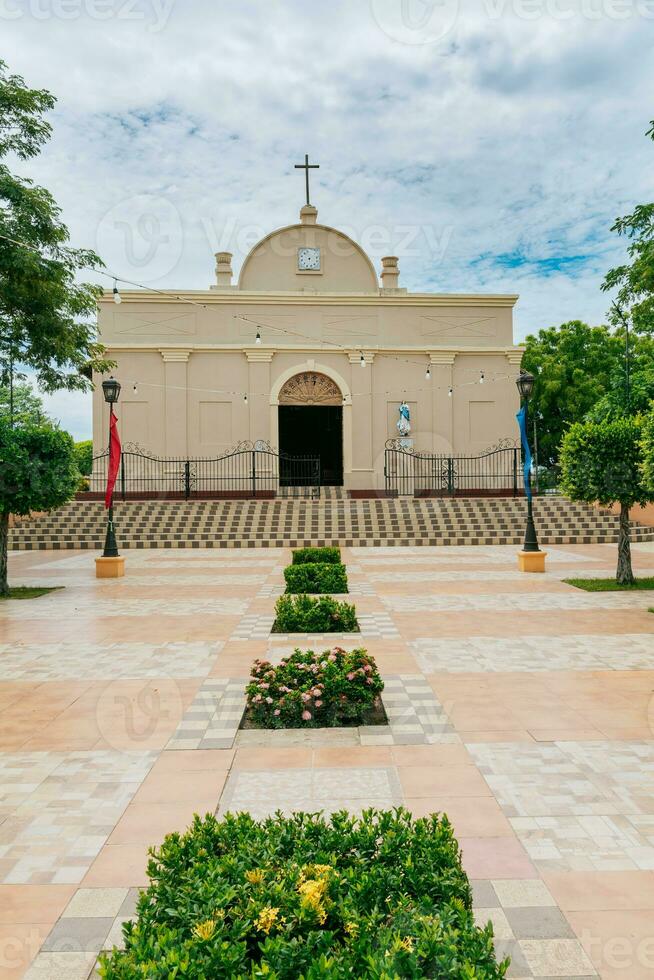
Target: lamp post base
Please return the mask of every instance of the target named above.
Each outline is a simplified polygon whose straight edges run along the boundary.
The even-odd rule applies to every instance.
[[[540,551],[520,551],[517,556],[518,560],[518,567],[520,572],[545,572],[545,560],[548,553]]]
[[[95,559],[96,567],[96,578],[118,578],[125,576],[125,559],[123,556],[107,557],[102,556]]]

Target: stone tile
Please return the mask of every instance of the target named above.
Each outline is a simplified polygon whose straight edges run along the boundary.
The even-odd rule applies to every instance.
[[[75,917],[113,917],[118,914],[128,894],[128,888],[78,888],[68,905],[62,914],[62,918]]]
[[[555,907],[556,903],[546,886],[542,881],[536,878],[531,880],[526,879],[499,879],[492,882],[495,891],[502,907],[506,909],[519,908],[532,908]]]
[[[532,972],[535,977],[560,977],[567,978],[571,976],[593,976],[594,968],[580,944],[576,939],[528,939],[518,942],[523,954]]]
[[[99,952],[103,947],[104,942],[113,922],[113,917],[87,917],[71,917],[61,918],[53,928],[44,943],[42,948],[43,952]]]
[[[501,904],[496,892],[491,881],[480,879],[472,879],[470,883],[472,891],[474,906],[482,908],[499,908]]]
[[[574,938],[574,933],[564,916],[558,908],[547,906],[545,907],[509,908],[505,909],[506,917],[515,938],[520,939],[545,939]]]
[[[499,908],[491,908],[475,907],[474,913],[475,922],[482,928],[490,921],[493,926],[493,932],[495,939],[501,941],[512,940],[516,938],[514,932],[505,912]]]
[[[92,952],[40,952],[25,975],[25,980],[87,980],[96,959],[96,954]]]

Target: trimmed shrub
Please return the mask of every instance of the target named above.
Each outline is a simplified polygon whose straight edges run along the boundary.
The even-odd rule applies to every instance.
[[[247,717],[257,728],[329,727],[362,724],[366,714],[381,706],[379,698],[384,686],[373,658],[363,648],[348,652],[338,646],[319,654],[298,650],[275,666],[267,661],[255,660],[246,690],[248,708]]]
[[[304,594],[300,595],[281,595],[275,605],[276,617],[272,631],[282,633],[360,632],[354,606],[334,599],[330,596],[322,596],[315,598]]]
[[[182,976],[188,980],[245,980],[259,976],[279,980],[344,980],[348,978],[442,978],[503,980],[509,961],[498,964],[494,954],[492,925],[480,929],[474,922],[470,884],[461,865],[459,848],[446,815],[413,820],[403,808],[392,812],[365,811],[359,819],[342,810],[328,818],[300,812],[285,818],[280,814],[257,823],[249,814],[197,817],[186,834],[172,833],[152,852],[147,871],[152,884],[139,896],[136,922],[123,925],[126,949],[100,955],[100,974],[107,980],[163,980]]]
[[[295,565],[307,563],[320,563],[341,564],[341,558],[340,549],[337,547],[309,547],[295,550],[292,552],[292,564]]]
[[[312,593],[332,593],[343,594],[349,591],[345,565],[330,563],[303,563],[285,567],[284,574],[286,585],[286,592],[291,594]]]

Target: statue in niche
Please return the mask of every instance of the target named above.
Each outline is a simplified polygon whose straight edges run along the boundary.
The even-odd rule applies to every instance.
[[[399,434],[402,438],[408,437],[411,432],[410,409],[406,401],[403,401],[399,408],[399,413],[400,417],[397,423],[397,427]]]

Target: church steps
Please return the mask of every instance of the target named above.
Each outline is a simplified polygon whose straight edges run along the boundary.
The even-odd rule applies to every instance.
[[[244,501],[117,501],[115,510],[119,541],[121,548],[298,546],[311,544],[388,545],[520,544],[524,534],[525,500],[507,498],[423,499],[349,499],[333,495],[318,501],[292,499]],[[101,502],[77,500],[50,514],[19,520],[10,530],[11,549],[101,549],[104,540],[106,513]],[[559,497],[536,499],[534,507],[539,538],[543,544],[608,543],[617,540],[618,517]],[[633,540],[654,540],[654,529],[634,525]]]

